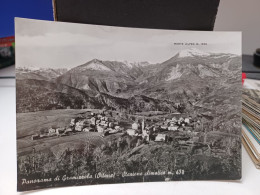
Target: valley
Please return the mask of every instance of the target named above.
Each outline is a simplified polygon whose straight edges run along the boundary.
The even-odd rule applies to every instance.
[[[202,179],[206,176],[211,179],[236,178],[239,174],[240,158],[240,130],[241,120],[240,111],[241,105],[240,98],[241,74],[240,57],[232,54],[215,54],[202,52],[195,49],[191,49],[186,51],[182,51],[171,58],[161,63],[108,61],[95,59],[70,69],[51,70],[47,69],[30,70],[22,68],[16,70],[17,84],[17,143],[19,171],[18,177],[30,179],[36,176],[59,174],[74,176],[80,174],[113,173],[117,175],[114,179],[94,180],[82,181],[82,184],[96,182],[101,183],[141,181]],[[148,171],[165,171],[174,172],[180,169],[185,171],[185,175],[177,175],[154,177],[146,177],[142,175],[139,179],[123,179],[121,173],[125,172],[132,173],[138,172],[143,174]]]

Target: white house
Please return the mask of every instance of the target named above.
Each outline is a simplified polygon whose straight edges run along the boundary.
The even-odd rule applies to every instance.
[[[56,134],[56,130],[52,128],[51,127],[48,131],[48,134],[51,135]]]
[[[166,135],[164,134],[159,134],[155,137],[155,141],[166,141]]]
[[[84,128],[86,121],[87,120],[80,120],[82,121],[78,121],[75,126],[75,130],[78,131],[82,131],[83,127]]]
[[[75,119],[71,119],[70,124],[70,126],[74,126],[75,124]]]
[[[133,136],[136,134],[136,130],[132,129],[127,129],[126,131],[128,135]]]
[[[168,129],[168,125],[163,125],[162,124],[161,129],[167,130]]]
[[[178,126],[170,126],[169,125],[168,130],[173,131],[174,131],[178,130]]]
[[[93,116],[90,120],[90,121],[92,125],[96,125],[96,118],[94,117]]]
[[[103,132],[104,132],[106,128],[102,126],[97,125],[99,126],[97,126],[97,131],[102,133]]]
[[[91,130],[87,128],[85,128],[81,131],[85,132],[89,132]]]
[[[139,124],[136,122],[132,124],[132,129],[134,130],[138,130],[139,128]]]
[[[190,118],[185,118],[184,121],[185,123],[189,124],[190,122]]]

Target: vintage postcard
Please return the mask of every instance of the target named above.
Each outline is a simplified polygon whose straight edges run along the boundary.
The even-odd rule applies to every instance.
[[[235,180],[241,177],[241,32],[209,32],[162,30],[117,27],[21,19],[17,18],[15,22],[16,55],[17,155],[17,181],[18,191],[22,191],[62,186],[140,182],[189,180]]]

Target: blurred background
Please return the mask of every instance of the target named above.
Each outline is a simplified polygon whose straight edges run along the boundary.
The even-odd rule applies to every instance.
[[[242,31],[243,42],[242,42],[243,54],[247,54],[252,55],[256,49],[256,48],[260,47],[260,0],[220,0],[220,3],[214,29],[216,31]]]
[[[214,29],[216,31],[243,31],[243,54],[250,54],[252,55],[256,48],[260,47],[260,0],[220,0],[220,3]],[[52,0],[10,0],[1,0],[0,25],[0,37],[5,37],[14,35],[14,17],[22,17],[27,18],[49,20],[53,20],[53,15]]]

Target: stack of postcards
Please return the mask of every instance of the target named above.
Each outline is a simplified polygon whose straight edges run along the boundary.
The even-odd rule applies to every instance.
[[[244,85],[242,99],[242,119],[243,123],[242,134],[242,141],[245,148],[253,161],[257,168],[260,168],[260,114],[260,81],[256,80],[248,79],[246,79]]]

